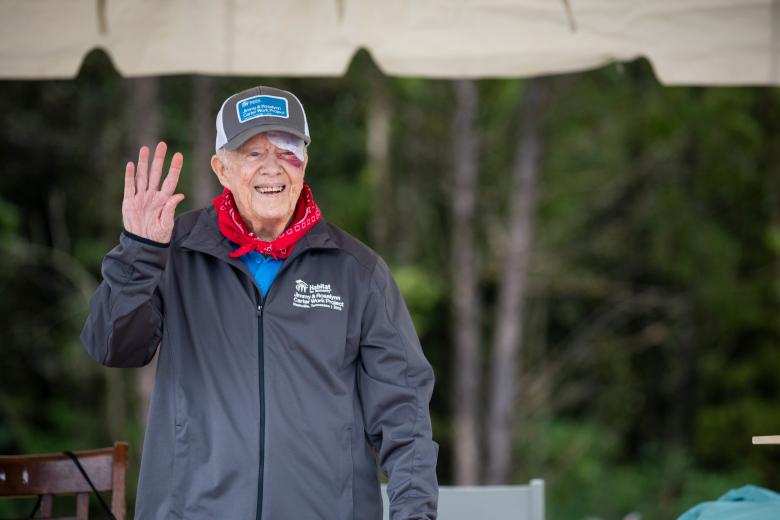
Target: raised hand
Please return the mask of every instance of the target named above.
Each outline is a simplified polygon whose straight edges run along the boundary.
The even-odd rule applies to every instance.
[[[166,143],[160,141],[155,150],[150,172],[148,166],[149,148],[145,146],[140,148],[137,170],[132,161],[127,164],[125,174],[125,184],[122,211],[124,228],[131,233],[157,242],[166,243],[170,242],[173,229],[175,208],[184,198],[183,193],[174,194],[183,162],[183,155],[178,152],[173,155],[167,176],[158,190],[167,148]]]

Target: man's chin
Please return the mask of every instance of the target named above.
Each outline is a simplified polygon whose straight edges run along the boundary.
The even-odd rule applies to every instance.
[[[292,215],[290,211],[286,208],[268,208],[267,206],[260,208],[254,208],[255,218],[254,220],[262,224],[276,225],[281,221],[288,222]]]

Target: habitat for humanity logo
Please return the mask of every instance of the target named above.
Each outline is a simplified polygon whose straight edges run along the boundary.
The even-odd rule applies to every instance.
[[[282,97],[267,95],[258,95],[241,100],[236,106],[237,114],[239,122],[243,123],[250,120],[261,117],[266,117],[289,118],[288,105],[287,99]]]
[[[340,296],[332,294],[331,289],[331,285],[323,283],[309,284],[299,278],[295,283],[295,292],[293,296],[293,306],[304,308],[325,308],[342,311],[344,304]]]

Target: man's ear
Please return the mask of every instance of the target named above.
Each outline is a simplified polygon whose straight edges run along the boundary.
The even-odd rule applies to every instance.
[[[210,164],[213,172],[214,172],[222,186],[227,188],[227,177],[225,172],[226,166],[224,163],[224,158],[218,154],[214,154],[211,158]]]

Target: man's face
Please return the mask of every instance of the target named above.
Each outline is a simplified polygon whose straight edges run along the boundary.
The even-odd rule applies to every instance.
[[[226,151],[212,157],[212,166],[222,185],[232,192],[239,212],[246,222],[256,229],[263,227],[278,226],[281,220],[285,227],[293,213],[302,188],[308,157],[304,148],[304,161],[300,161],[293,152],[278,147],[272,144],[264,132],[252,137],[234,151]]]

